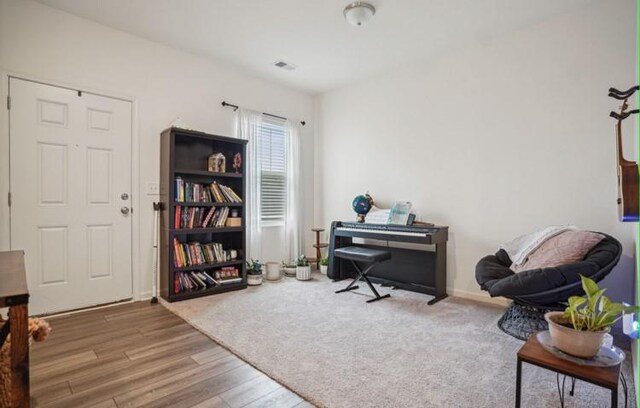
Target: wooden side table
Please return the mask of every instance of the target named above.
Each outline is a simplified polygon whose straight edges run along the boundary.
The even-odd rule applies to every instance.
[[[321,261],[322,255],[321,250],[324,248],[328,247],[328,243],[321,243],[320,240],[320,233],[324,231],[324,229],[322,228],[312,228],[312,231],[315,232],[315,243],[313,246],[316,250],[316,257],[314,258],[310,258],[309,261],[311,263],[316,263],[316,266],[319,270],[319,262]]]
[[[611,407],[618,407],[618,387],[621,369],[621,364],[610,367],[598,367],[579,365],[569,361],[558,358],[545,349],[538,341],[534,333],[520,349],[517,354],[516,400],[515,407],[520,408],[521,404],[521,384],[522,362],[526,362],[555,372],[567,376],[577,379],[609,389],[611,392]],[[562,392],[561,397],[561,405],[564,406]]]
[[[9,317],[8,321],[11,338],[10,356],[11,364],[11,407],[15,408],[30,407],[29,376],[28,306],[29,295],[26,280],[26,273],[24,265],[24,251],[10,251],[8,252],[0,252],[0,307],[9,307]]]

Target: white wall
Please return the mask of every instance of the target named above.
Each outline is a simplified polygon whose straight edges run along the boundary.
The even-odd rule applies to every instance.
[[[140,264],[133,267],[141,272],[138,281],[134,283],[135,294],[147,295],[150,291],[151,273],[153,212],[151,204],[158,196],[147,196],[144,191],[146,181],[159,181],[159,134],[178,116],[195,129],[222,135],[233,135],[233,112],[220,106],[222,99],[245,107],[306,121],[313,124],[312,98],[308,95],[251,76],[233,67],[223,65],[212,60],[186,53],[123,33],[28,0],[0,0],[0,71],[84,89],[100,90],[107,94],[123,95],[135,98],[137,109],[137,130],[140,143],[139,172],[139,205],[134,214],[140,220],[139,256]],[[305,189],[305,238],[309,239],[313,210],[313,126],[307,126],[303,133],[303,177]],[[8,163],[8,155],[5,142],[8,127],[6,110],[2,109],[0,178],[0,190],[6,198]],[[279,261],[283,256],[279,242],[281,229],[276,228],[265,232],[265,259]],[[0,249],[8,249],[8,209],[3,198],[0,202]],[[5,96],[7,84],[2,83],[2,91]],[[311,253],[311,240],[305,247]]]
[[[541,226],[568,223],[614,235],[623,243],[626,257],[635,256],[633,226],[617,222],[614,121],[607,114],[618,105],[607,97],[607,89],[614,84],[625,87],[635,84],[635,1],[625,0],[612,5],[603,1],[499,37],[488,39],[445,54],[438,60],[411,64],[394,72],[316,97],[316,198],[316,220],[327,226],[333,220],[352,220],[351,198],[368,190],[380,205],[387,208],[394,200],[411,200],[422,220],[450,226],[448,261],[448,293],[476,296],[480,291],[473,275],[476,262],[484,255],[494,253],[502,242]],[[627,257],[615,274],[625,279],[633,276],[633,261]],[[415,39],[416,48],[430,39]],[[628,143],[632,143],[631,128],[627,130]]]

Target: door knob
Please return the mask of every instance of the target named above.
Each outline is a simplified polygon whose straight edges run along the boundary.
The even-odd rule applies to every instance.
[[[122,193],[121,195],[121,199],[123,200],[127,200],[129,197],[127,193]]]
[[[129,214],[130,210],[128,207],[124,206],[120,208],[122,209],[120,210],[122,214],[127,215]]]

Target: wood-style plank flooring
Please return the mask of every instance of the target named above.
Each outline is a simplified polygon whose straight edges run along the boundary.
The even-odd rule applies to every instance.
[[[36,407],[59,407],[64,408],[97,407],[101,408],[144,407],[252,408],[261,407],[303,408],[313,406],[246,363],[158,304],[152,305],[147,302],[137,302],[47,319],[52,327],[52,332],[45,342],[33,344],[31,350],[31,385],[32,405]]]

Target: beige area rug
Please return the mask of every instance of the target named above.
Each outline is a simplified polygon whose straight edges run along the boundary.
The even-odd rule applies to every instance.
[[[457,298],[448,298],[432,306],[426,305],[431,296],[381,287],[381,292],[391,292],[391,298],[368,304],[364,302],[371,296],[365,284],[352,293],[333,294],[346,285],[346,281],[335,283],[315,273],[313,281],[303,282],[290,278],[239,291],[170,304],[168,308],[257,368],[317,405],[331,407],[514,407],[515,396],[516,352],[523,343],[501,332],[495,325],[504,309]],[[555,374],[524,363],[523,368],[523,407],[560,407]],[[566,407],[609,407],[610,395],[607,390],[578,381],[575,396],[566,396]],[[630,363],[626,360],[624,370],[630,387],[629,406],[635,408]]]

